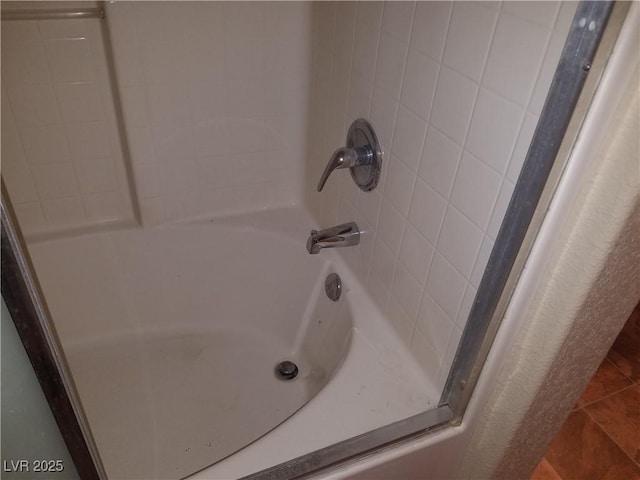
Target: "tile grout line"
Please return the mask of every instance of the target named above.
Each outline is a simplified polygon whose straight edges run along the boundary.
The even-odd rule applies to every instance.
[[[640,467],[640,463],[638,462],[625,451],[625,450],[616,440],[604,427],[597,419],[593,417],[585,407],[593,405],[603,400],[607,399],[624,391],[635,387],[635,385],[630,385],[616,392],[606,396],[599,400],[578,409],[576,411],[582,410],[596,425],[621,451],[632,463]]]

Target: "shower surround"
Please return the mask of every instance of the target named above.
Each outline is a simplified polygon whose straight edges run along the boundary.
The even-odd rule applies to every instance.
[[[120,388],[142,387],[134,404],[139,408],[158,399],[141,432],[162,431],[172,397],[158,392],[177,389],[179,362],[171,379],[149,369],[158,353],[177,355],[198,337],[244,339],[236,345],[253,345],[249,338],[259,330],[275,346],[253,362],[266,365],[272,382],[274,365],[288,355],[312,355],[322,338],[334,356],[300,363],[321,376],[283,411],[208,462],[203,434],[195,428],[208,413],[200,411],[182,439],[202,446],[154,443],[143,467],[157,478],[186,475],[248,444],[305,405],[297,414],[244,450],[200,474],[200,478],[246,474],[423,411],[436,404],[548,90],[575,7],[571,2],[118,2],[106,4],[106,34],[98,20],[20,21],[3,24],[2,121],[3,175],[32,256],[108,470],[123,473],[134,461],[115,447],[129,432],[99,418],[106,407],[96,381],[93,352],[138,351],[138,361]],[[360,192],[345,171],[333,173],[321,194],[314,189],[331,152],[344,144],[347,127],[360,116],[371,120],[385,151],[379,187],[370,192]],[[308,256],[304,245],[309,231],[355,220],[362,230],[360,246]],[[321,306],[322,282],[329,271],[339,272],[347,289],[339,314]],[[86,288],[85,304],[59,278],[66,278],[79,289]],[[296,304],[287,310],[259,316],[271,304]],[[245,274],[229,292],[223,275]],[[327,409],[341,409],[332,427],[327,422]],[[224,337],[227,326],[236,326],[247,334]],[[187,342],[172,351],[168,333]],[[324,321],[338,330],[333,336],[318,327]],[[44,101],[34,105],[29,92],[36,92]],[[164,460],[181,467],[172,473]],[[106,199],[94,209],[92,197]]]

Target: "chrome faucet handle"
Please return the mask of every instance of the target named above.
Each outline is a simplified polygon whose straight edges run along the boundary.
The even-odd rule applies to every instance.
[[[317,191],[321,192],[328,178],[333,171],[337,169],[348,168],[365,165],[369,162],[372,155],[370,151],[362,147],[353,148],[341,147],[334,152],[325,168],[317,186]]]
[[[352,177],[357,186],[364,191],[369,191],[377,185],[381,172],[382,150],[373,127],[364,119],[357,119],[351,125],[348,132],[345,147],[338,148],[332,155],[317,185],[317,192],[322,191],[328,178],[335,169],[349,168]]]

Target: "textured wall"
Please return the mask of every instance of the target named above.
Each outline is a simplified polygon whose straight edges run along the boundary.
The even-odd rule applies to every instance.
[[[305,151],[308,87],[311,71],[311,4],[302,2],[117,2],[107,4],[107,16],[112,37],[117,77],[122,97],[124,119],[143,222],[149,224],[205,213],[217,214],[301,202],[303,161]]]
[[[526,327],[519,335],[516,346],[505,360],[498,384],[481,415],[472,442],[458,474],[459,478],[527,478],[530,474],[614,340],[640,296],[640,143],[637,133],[640,128],[640,111],[637,45],[639,31],[636,10],[635,31],[631,38],[628,58],[619,63],[635,66],[635,70],[620,101],[616,117],[599,149],[588,149],[593,165],[586,174],[560,240],[556,245],[535,300],[527,316]],[[599,136],[607,118],[593,123],[584,134],[586,139]],[[618,89],[624,91],[624,86],[608,84],[609,92]],[[599,104],[617,104],[610,96]]]
[[[575,8],[575,3],[545,2],[322,2],[316,12],[317,34],[315,45],[306,198],[321,227],[354,220],[366,234],[358,247],[342,251],[372,295],[433,379],[444,381],[531,138]],[[347,127],[358,116],[370,119],[381,139],[385,153],[381,183],[374,192],[359,192],[346,170],[334,172],[320,195],[314,188],[332,151],[344,144]]]

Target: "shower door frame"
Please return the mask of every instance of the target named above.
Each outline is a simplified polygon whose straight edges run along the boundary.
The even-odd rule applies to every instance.
[[[480,284],[438,407],[249,475],[246,480],[287,479],[302,478],[392,448],[442,429],[460,424],[508,304],[570,153],[629,7],[628,2],[582,1],[578,5],[562,54],[528,152]],[[2,293],[77,469],[82,479],[106,478],[98,453],[85,418],[49,314],[3,184],[2,193]]]

